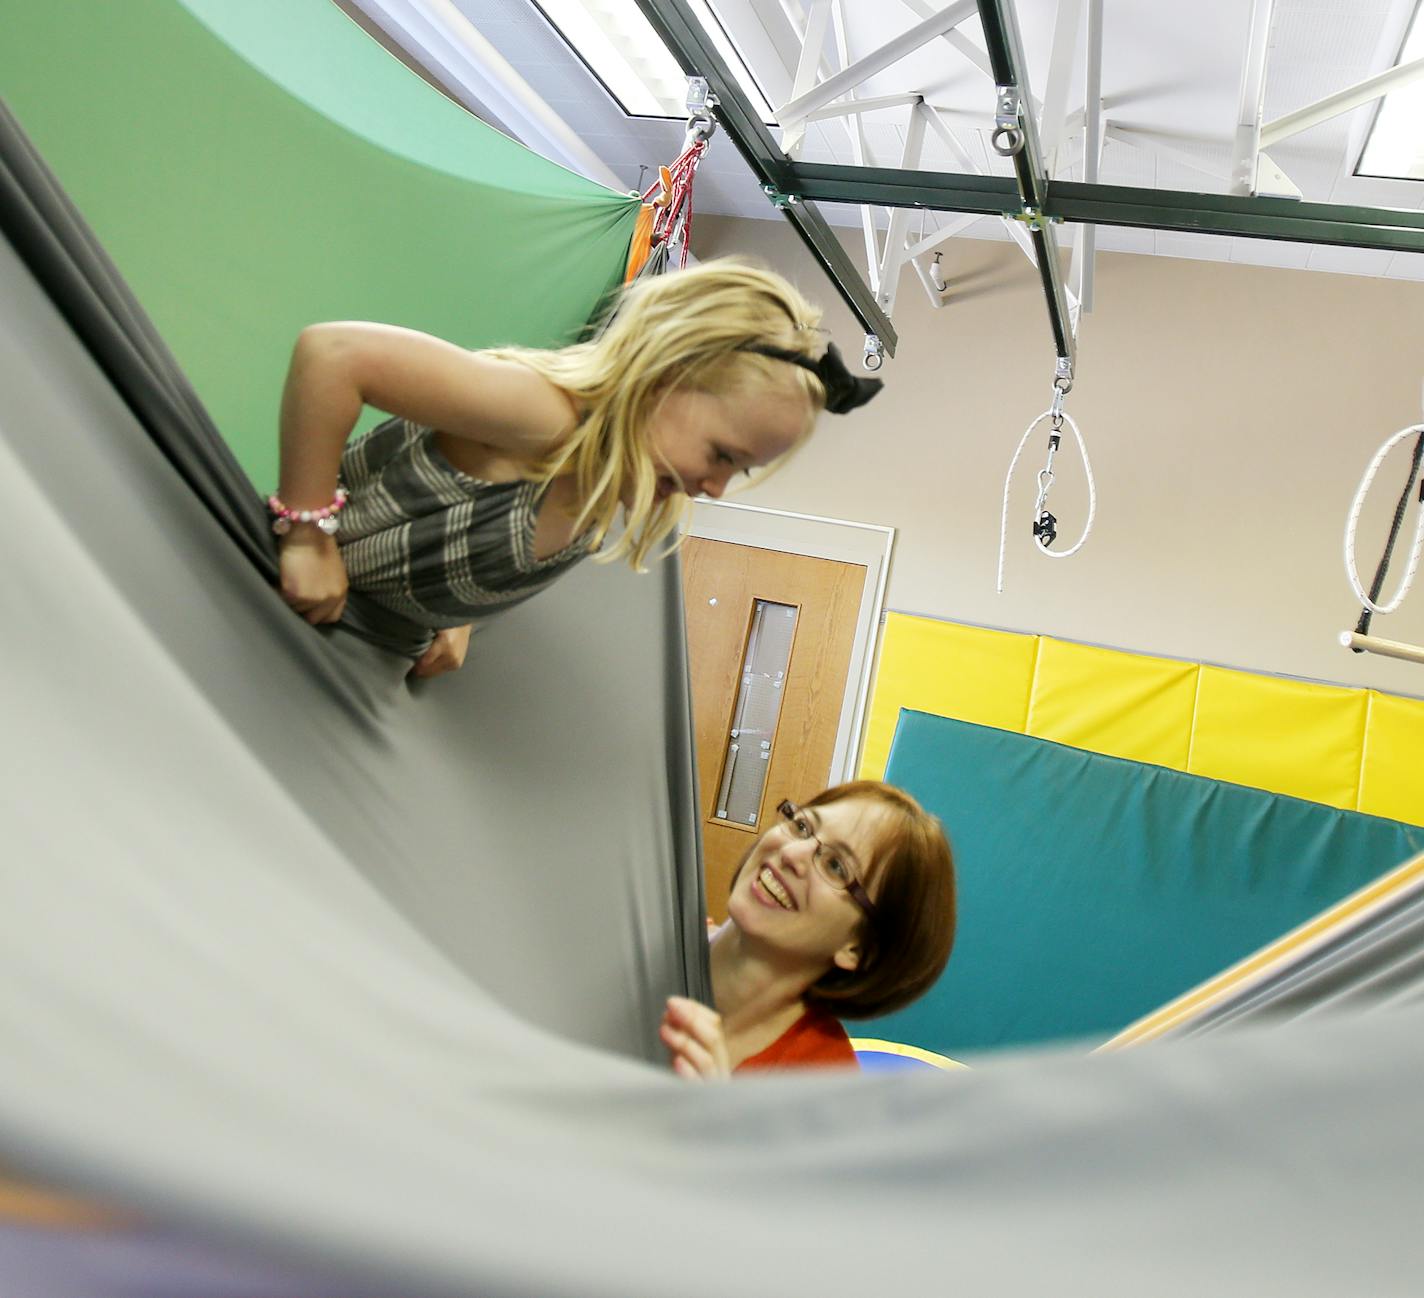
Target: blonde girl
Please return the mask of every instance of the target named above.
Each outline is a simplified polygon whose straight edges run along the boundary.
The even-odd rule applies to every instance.
[[[880,383],[853,377],[817,332],[820,313],[776,273],[733,259],[721,259],[628,286],[609,325],[594,340],[551,351],[509,348],[474,352],[408,329],[369,323],[319,323],[304,330],[297,341],[282,400],[280,486],[268,502],[279,537],[282,597],[312,624],[344,620],[371,640],[415,659],[413,674],[429,677],[462,665],[473,625],[539,591],[595,549],[604,561],[622,558],[640,572],[677,527],[688,496],[720,496],[735,475],[776,461],[807,437],[821,408],[843,412],[871,398]],[[346,446],[364,404],[394,417]]]

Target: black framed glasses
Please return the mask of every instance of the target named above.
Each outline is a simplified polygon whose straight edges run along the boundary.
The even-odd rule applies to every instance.
[[[868,918],[873,919],[875,911],[874,905],[864,887],[855,876],[853,869],[843,856],[830,849],[816,834],[814,824],[808,812],[788,800],[783,800],[776,808],[785,827],[796,840],[814,842],[816,846],[813,856],[813,862],[819,874],[833,888],[848,893]]]

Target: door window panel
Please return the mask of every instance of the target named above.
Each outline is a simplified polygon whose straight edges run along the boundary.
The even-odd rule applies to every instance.
[[[731,716],[722,764],[723,773],[717,799],[716,819],[739,825],[755,827],[759,819],[798,614],[796,606],[757,599],[753,604],[740,685]]]

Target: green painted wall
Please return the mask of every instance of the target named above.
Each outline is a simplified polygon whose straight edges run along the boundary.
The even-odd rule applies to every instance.
[[[326,0],[0,0],[0,91],[130,283],[259,489],[275,485],[277,404],[291,344],[303,325],[322,319],[373,319],[420,328],[472,347],[507,342],[554,344],[570,339],[621,274],[637,204],[548,162],[471,117],[395,60]]]

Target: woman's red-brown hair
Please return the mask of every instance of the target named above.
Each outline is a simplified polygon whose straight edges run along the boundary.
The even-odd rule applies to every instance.
[[[855,971],[832,970],[809,989],[804,999],[839,1017],[866,1018],[891,1012],[915,1000],[932,986],[946,967],[953,945],[957,920],[955,876],[952,852],[940,822],[906,792],[878,781],[861,780],[831,787],[808,801],[807,807],[818,807],[849,799],[867,800],[885,809],[884,824],[864,881],[874,900],[874,916],[865,921],[862,960]]]

